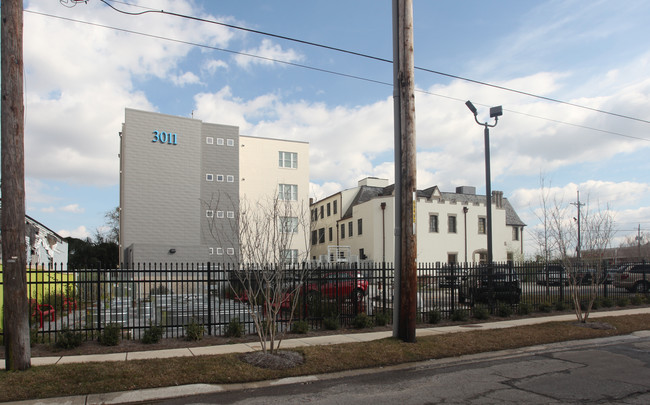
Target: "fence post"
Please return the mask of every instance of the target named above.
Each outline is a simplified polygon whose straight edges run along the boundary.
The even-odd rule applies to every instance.
[[[460,278],[456,279],[457,275],[456,268],[456,264],[451,262],[450,266],[451,280],[451,314],[453,314],[456,308],[455,309],[456,293],[456,284],[460,289],[460,285],[461,281]]]
[[[100,281],[101,275],[101,264],[99,264],[97,268],[97,328],[100,333],[101,331],[101,279]]]
[[[212,335],[212,308],[211,287],[212,289],[211,282],[211,264],[208,260],[207,265],[207,294],[208,316],[208,335]]]

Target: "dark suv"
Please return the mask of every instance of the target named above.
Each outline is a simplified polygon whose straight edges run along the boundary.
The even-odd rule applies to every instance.
[[[520,302],[522,292],[519,278],[510,265],[495,264],[491,266],[487,265],[482,265],[471,271],[465,280],[463,280],[459,289],[459,302],[473,305],[476,303],[487,303],[500,301],[515,304]]]

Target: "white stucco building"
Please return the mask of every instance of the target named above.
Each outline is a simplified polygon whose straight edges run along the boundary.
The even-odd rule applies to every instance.
[[[336,256],[344,260],[365,260],[377,262],[394,260],[394,185],[389,185],[387,179],[367,178],[360,181],[357,187],[342,191],[311,204],[312,233],[311,238],[311,255],[313,260],[328,261],[336,260]],[[441,192],[436,185],[417,192],[416,212],[417,258],[418,263],[438,263],[479,262],[487,260],[486,207],[486,196],[476,195],[475,187],[458,187],[456,192]],[[523,260],[523,223],[502,192],[494,191],[492,197],[493,255],[495,261]],[[347,247],[337,250],[336,246]]]

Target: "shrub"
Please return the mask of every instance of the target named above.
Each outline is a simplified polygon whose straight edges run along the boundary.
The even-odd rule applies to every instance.
[[[227,328],[225,332],[225,336],[228,337],[238,338],[243,336],[243,326],[239,320],[239,318],[232,318],[229,322]]]
[[[389,323],[390,319],[389,315],[383,312],[382,312],[375,314],[375,324],[378,326],[385,326]]]
[[[557,301],[554,306],[556,311],[564,311],[568,308],[567,307],[564,301]]]
[[[335,330],[339,329],[340,325],[338,317],[325,317],[323,321],[323,327],[327,330]]]
[[[552,307],[550,303],[546,302],[543,302],[539,304],[538,308],[540,312],[549,313],[552,311]]]
[[[162,337],[163,333],[163,328],[158,325],[152,325],[144,331],[141,341],[145,344],[151,344],[158,343]]]
[[[620,307],[624,307],[628,305],[629,301],[627,297],[621,297],[616,300],[616,305]]]
[[[306,334],[309,330],[309,324],[305,321],[297,321],[293,323],[291,328],[291,332],[297,334]]]
[[[601,306],[601,302],[600,298],[596,297],[593,302],[592,305],[591,309],[596,310],[600,308]],[[586,303],[585,301],[585,305],[586,307]]]
[[[68,326],[64,326],[61,330],[57,336],[55,347],[63,349],[70,349],[78,347],[83,343],[84,337],[82,333],[72,331]]]
[[[438,324],[441,320],[441,314],[439,310],[437,309],[433,309],[428,312],[428,323],[431,324]]]
[[[101,332],[98,338],[98,342],[102,345],[109,346],[115,346],[119,344],[121,335],[122,328],[120,324],[114,323],[108,323],[105,327]]]
[[[527,303],[521,303],[519,306],[517,311],[518,315],[529,315],[532,310],[531,304]]]
[[[500,317],[506,318],[511,316],[513,312],[512,308],[509,304],[503,303],[499,303],[496,309],[496,314]]]
[[[203,325],[198,323],[196,319],[192,318],[189,324],[185,326],[185,339],[189,341],[198,341],[202,339],[204,332],[205,334],[205,329]]]
[[[645,302],[644,297],[638,294],[636,295],[634,295],[631,299],[631,304],[634,305],[641,305]]]
[[[614,306],[614,302],[612,298],[608,297],[605,297],[601,299],[601,305],[606,308],[610,308],[610,307]]]
[[[451,320],[453,321],[460,322],[467,321],[468,319],[468,314],[466,310],[457,309],[452,312],[451,316]]]
[[[487,320],[489,317],[489,313],[488,309],[482,306],[475,306],[472,310],[472,316],[477,319],[482,320]]]
[[[374,326],[374,322],[372,318],[370,318],[367,314],[363,313],[359,313],[354,319],[353,323],[354,327],[358,329],[369,328],[373,326]]]

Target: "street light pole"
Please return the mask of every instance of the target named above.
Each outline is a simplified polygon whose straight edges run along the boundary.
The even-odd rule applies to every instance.
[[[486,222],[487,244],[487,262],[492,265],[493,259],[493,246],[492,241],[493,237],[492,232],[492,217],[491,186],[490,159],[489,138],[489,128],[497,125],[498,121],[498,117],[502,115],[502,106],[499,106],[490,108],[490,117],[495,119],[494,124],[490,125],[488,122],[482,123],[478,121],[477,114],[477,110],[473,104],[469,100],[465,103],[469,110],[473,113],[476,123],[484,127],[484,138],[485,160],[486,190],[486,210],[487,218]]]

